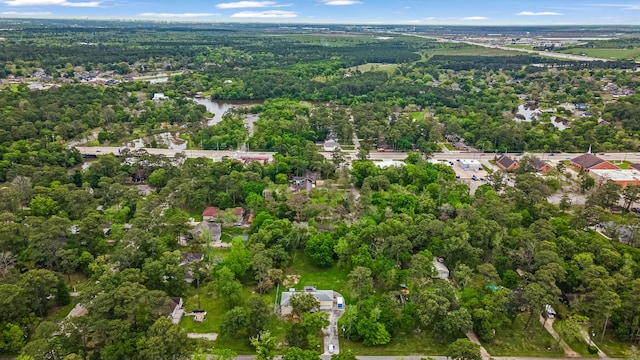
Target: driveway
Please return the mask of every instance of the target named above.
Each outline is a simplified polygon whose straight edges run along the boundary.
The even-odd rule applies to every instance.
[[[323,355],[339,354],[338,321],[344,312],[344,306],[342,309],[338,309],[335,300],[333,309],[329,313],[329,317],[330,325],[322,330],[324,337],[324,351]],[[329,353],[329,345],[334,345],[334,349],[333,353]],[[335,298],[343,296],[335,292]]]

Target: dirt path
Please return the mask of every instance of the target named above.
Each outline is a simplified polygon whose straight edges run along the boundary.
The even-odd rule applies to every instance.
[[[188,338],[197,339],[205,339],[209,340],[214,341],[217,339],[218,335],[217,333],[188,333]]]
[[[590,339],[589,335],[585,329],[582,329],[581,332],[582,336],[586,343],[591,345],[597,348],[598,350],[598,354],[600,358],[608,358],[608,356]]]
[[[491,358],[490,354],[488,352],[481,344],[476,334],[472,331],[466,333],[466,337],[472,342],[476,344],[480,345],[480,350],[483,360],[487,360]]]
[[[541,323],[544,327],[551,335],[560,345],[563,349],[566,357],[569,358],[578,358],[582,356],[572,349],[570,347],[565,341],[561,339],[559,335],[553,327],[553,323],[554,323],[556,319],[545,319],[541,314],[539,318]]]

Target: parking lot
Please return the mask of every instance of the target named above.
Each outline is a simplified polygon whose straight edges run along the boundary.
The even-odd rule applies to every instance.
[[[471,195],[475,194],[476,189],[481,185],[486,183],[488,173],[483,169],[476,171],[463,169],[455,158],[449,161],[453,163],[452,167],[455,172],[459,182],[469,185]],[[480,160],[485,166],[484,161]]]

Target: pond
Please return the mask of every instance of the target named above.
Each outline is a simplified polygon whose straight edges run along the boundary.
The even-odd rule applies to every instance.
[[[213,114],[213,117],[208,120],[207,123],[208,126],[212,126],[216,124],[221,121],[224,114],[228,111],[237,108],[251,107],[262,102],[258,101],[235,101],[227,100],[221,101],[204,98],[192,98],[193,101],[206,107],[207,111]]]

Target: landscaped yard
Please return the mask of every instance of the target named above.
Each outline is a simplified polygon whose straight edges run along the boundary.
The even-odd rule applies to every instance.
[[[294,286],[287,286],[290,288],[294,288],[301,290],[306,286],[313,286],[320,290],[333,290],[338,292],[344,296],[348,304],[350,300],[350,293],[347,285],[348,277],[348,272],[344,270],[334,267],[323,269],[315,266],[311,264],[311,260],[301,251],[296,251],[293,255],[292,265],[285,271],[285,275],[300,275],[300,280],[298,284]]]
[[[450,151],[454,151],[455,150],[453,146],[451,145],[453,144],[447,143],[442,144],[444,145],[444,147]]]
[[[518,315],[512,325],[498,330],[495,339],[491,342],[483,342],[483,345],[492,356],[511,356],[534,357],[563,357],[564,353],[561,348],[553,338],[544,328],[535,316],[531,320],[527,329],[523,328],[529,316],[527,312]],[[548,346],[551,350],[546,350]]]
[[[392,356],[411,355],[415,354],[432,356],[439,355],[444,355],[448,346],[452,341],[441,334],[436,334],[425,331],[418,333],[409,330],[399,332],[393,335],[390,343],[382,346],[366,346],[359,342],[355,342],[340,338],[340,345],[341,353],[349,350],[358,355]]]

